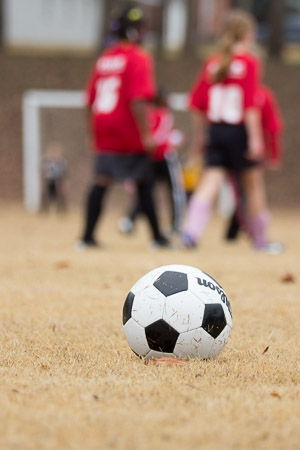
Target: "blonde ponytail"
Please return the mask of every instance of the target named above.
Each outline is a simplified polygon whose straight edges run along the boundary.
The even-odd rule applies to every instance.
[[[245,11],[236,9],[230,12],[225,22],[224,29],[221,41],[220,58],[219,65],[213,77],[213,82],[220,82],[227,76],[232,56],[233,47],[237,43],[241,42],[249,32],[254,31],[255,27],[255,23],[254,19],[251,14]]]

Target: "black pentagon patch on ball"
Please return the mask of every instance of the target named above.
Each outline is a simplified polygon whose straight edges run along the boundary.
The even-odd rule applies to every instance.
[[[164,321],[165,320],[160,319],[145,328],[146,337],[150,349],[157,351],[168,353],[172,353],[176,344],[179,334],[177,331]]]
[[[167,297],[174,294],[188,290],[188,281],[187,274],[179,272],[171,271],[166,271],[158,277],[156,281],[153,284],[161,293]]]
[[[130,291],[128,294],[123,307],[123,325],[125,325],[127,321],[131,318],[132,308],[133,303],[135,295]]]
[[[204,314],[202,326],[203,329],[214,338],[217,338],[223,330],[227,324],[223,308],[221,304],[215,303],[217,304],[206,304]]]

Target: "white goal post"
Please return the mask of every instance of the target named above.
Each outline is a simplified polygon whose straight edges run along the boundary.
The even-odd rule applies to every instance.
[[[84,108],[84,91],[71,90],[29,90],[24,93],[22,106],[23,126],[23,191],[24,205],[29,211],[36,212],[39,210],[41,202],[41,193],[42,189],[41,182],[41,169],[40,171],[42,149],[41,148],[41,109],[44,108],[73,108],[80,109]],[[187,104],[187,95],[184,93],[172,93],[169,97],[170,107],[175,110],[180,111],[186,110]]]
[[[33,212],[38,211],[41,201],[41,172],[40,168],[41,148],[41,133],[40,112],[41,108],[49,107],[68,108],[84,108],[84,95],[82,91],[45,90],[29,90],[24,94],[23,99],[22,111],[23,121],[23,186],[24,204],[27,209]]]

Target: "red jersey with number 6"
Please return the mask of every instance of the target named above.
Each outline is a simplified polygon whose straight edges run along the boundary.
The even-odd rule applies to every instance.
[[[150,132],[154,141],[156,145],[155,149],[151,155],[154,161],[159,161],[164,160],[167,154],[175,150],[182,143],[183,139],[183,135],[180,130],[176,129],[175,130],[174,117],[171,111],[168,107],[164,106],[156,106],[154,105],[149,107],[148,116],[149,126]]]
[[[139,131],[131,110],[131,102],[138,100],[149,100],[153,98],[156,92],[154,79],[152,57],[135,43],[118,43],[108,48],[98,59],[95,64],[86,87],[86,103],[91,109],[91,123],[94,140],[94,148],[97,153],[140,153],[144,152]]]
[[[250,108],[257,107],[255,93],[260,77],[260,64],[258,59],[253,55],[246,53],[233,55],[226,78],[220,82],[213,82],[213,76],[219,65],[220,55],[215,55],[207,59],[190,93],[190,107],[204,112],[208,120],[212,123],[225,123],[235,125],[243,123],[246,109]]]

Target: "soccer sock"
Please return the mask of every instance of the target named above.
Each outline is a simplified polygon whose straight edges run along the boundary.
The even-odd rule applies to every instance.
[[[128,215],[128,218],[133,222],[134,222],[136,218],[142,211],[140,204],[138,199],[134,204]]]
[[[94,230],[98,220],[101,213],[102,201],[107,188],[99,185],[93,185],[88,196],[87,202],[86,217],[85,230],[83,234],[83,241],[90,241],[94,240],[93,233],[94,235]]]
[[[161,234],[159,228],[156,211],[154,204],[152,188],[152,183],[143,183],[137,185],[139,201],[140,206],[142,210],[146,216],[149,222],[151,228],[152,234],[154,239],[157,240],[161,238]]]
[[[230,219],[229,222],[225,235],[225,239],[228,240],[235,240],[238,236],[241,226],[240,227],[240,222],[238,216],[237,211],[235,210]]]
[[[249,227],[250,233],[253,243],[256,248],[262,248],[267,242],[267,229],[270,219],[270,215],[268,211],[265,211],[254,217],[249,219]]]
[[[183,230],[183,234],[187,235],[196,243],[203,233],[210,218],[211,214],[211,204],[208,202],[201,199],[196,196],[192,196],[187,209],[187,213]]]

